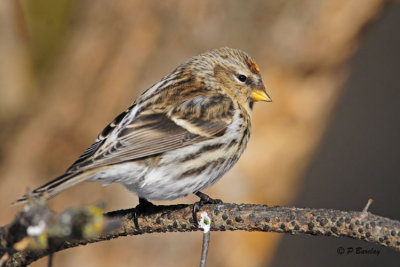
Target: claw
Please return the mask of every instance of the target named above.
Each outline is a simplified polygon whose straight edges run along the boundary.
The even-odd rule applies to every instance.
[[[221,204],[224,202],[220,199],[214,199],[207,195],[199,191],[194,193],[194,194],[200,198],[200,201],[197,202],[193,204],[192,216],[194,224],[198,228],[197,212],[200,210],[203,205],[210,204]]]
[[[201,205],[200,207],[199,202],[195,202],[193,205],[192,215],[193,221],[194,224],[197,229],[199,225],[198,226],[197,216],[197,212],[201,209]]]
[[[138,217],[141,215],[146,214],[146,212],[153,210],[157,207],[157,206],[153,204],[144,198],[140,198],[139,196],[139,204],[135,207],[134,218],[133,216],[134,223],[136,228],[139,229]]]

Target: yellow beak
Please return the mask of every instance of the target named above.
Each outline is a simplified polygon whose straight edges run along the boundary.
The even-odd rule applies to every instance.
[[[260,88],[255,88],[257,89],[252,89],[251,96],[254,101],[259,101],[272,102],[272,100],[268,95],[264,89]]]

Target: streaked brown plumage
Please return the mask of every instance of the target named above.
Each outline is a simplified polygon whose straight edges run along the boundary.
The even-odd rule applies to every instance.
[[[45,195],[49,198],[70,187],[84,181],[100,181],[104,184],[121,183],[140,197],[145,199],[164,200],[173,199],[197,192],[213,184],[235,164],[245,148],[251,132],[251,112],[254,101],[270,101],[264,87],[258,66],[245,52],[225,47],[213,50],[192,58],[180,65],[170,74],[144,92],[126,111],[122,113],[100,133],[96,140],[63,175],[34,190],[30,196]],[[28,196],[23,196],[17,202],[25,201]]]

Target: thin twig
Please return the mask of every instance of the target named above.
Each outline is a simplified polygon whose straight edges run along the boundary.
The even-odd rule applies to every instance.
[[[53,263],[54,253],[50,253],[48,257],[48,265],[46,266],[51,267],[52,267]]]
[[[367,212],[370,206],[373,202],[373,199],[369,198],[371,199],[368,199],[367,203],[364,208],[363,211],[363,212]]]
[[[198,224],[199,226],[199,228],[203,229],[203,234],[202,251],[201,256],[200,267],[204,267],[206,266],[207,256],[210,240],[210,231],[211,219],[208,215],[207,212],[202,212],[201,214],[201,218]]]

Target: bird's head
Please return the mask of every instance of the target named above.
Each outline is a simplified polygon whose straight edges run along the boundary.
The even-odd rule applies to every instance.
[[[204,81],[212,81],[215,83],[209,86],[218,88],[243,105],[248,105],[249,108],[252,108],[253,103],[257,101],[262,101],[271,102],[271,99],[268,95],[265,89],[258,65],[255,62],[250,56],[241,50],[224,47],[217,49],[211,50],[192,59],[196,73],[204,73],[204,77],[199,77]]]

